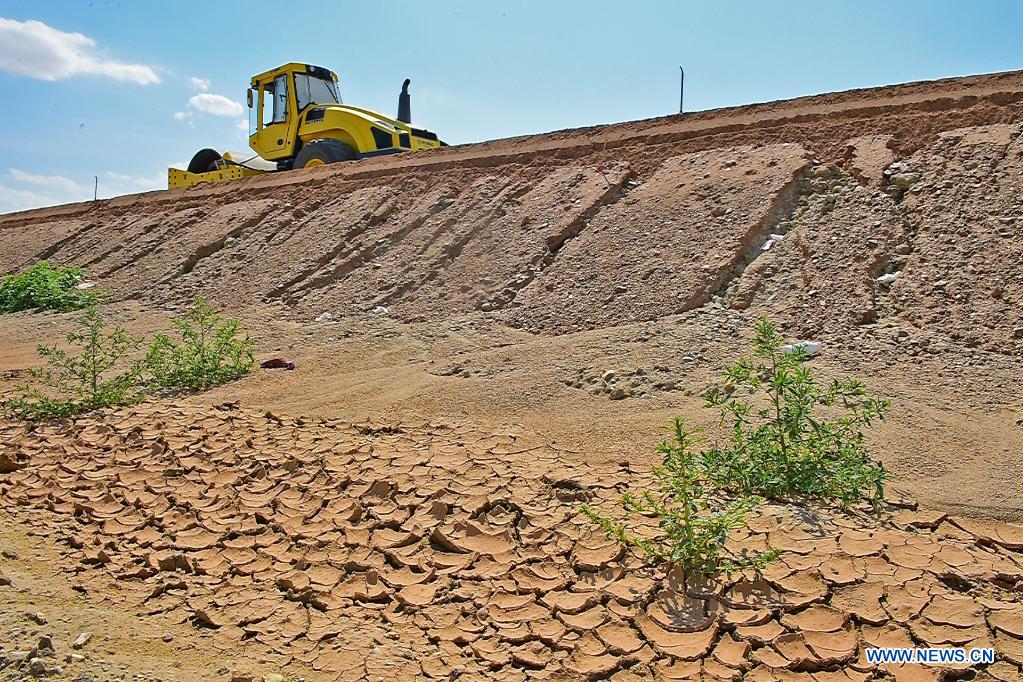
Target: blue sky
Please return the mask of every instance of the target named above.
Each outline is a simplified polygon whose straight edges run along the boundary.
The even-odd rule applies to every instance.
[[[686,110],[699,110],[860,87],[1023,68],[1023,3],[1014,1],[756,2],[533,1],[331,2],[136,1],[26,2],[0,0],[0,90],[6,95],[0,111],[0,212],[92,197],[93,176],[99,175],[100,196],[164,187],[167,165],[186,162],[200,146],[245,150],[243,95],[250,75],[292,60],[322,65],[340,73],[344,100],[393,115],[402,78],[412,77],[413,118],[453,144],[669,114],[677,110],[679,65],[686,66]]]

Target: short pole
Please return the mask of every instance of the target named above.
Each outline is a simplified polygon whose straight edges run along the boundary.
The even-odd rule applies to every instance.
[[[680,82],[680,99],[679,114],[683,113],[684,95],[684,70],[682,66],[680,66],[680,75],[681,73]]]

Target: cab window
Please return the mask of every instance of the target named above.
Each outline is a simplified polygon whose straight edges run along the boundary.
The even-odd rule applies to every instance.
[[[307,106],[313,104],[336,104],[340,103],[335,81],[310,76],[305,74],[295,74],[295,91],[298,111],[302,111]]]
[[[273,111],[273,123],[279,123],[285,121],[287,112],[287,103],[288,99],[287,84],[287,74],[275,77],[273,88],[274,88]]]
[[[256,134],[259,129],[259,124],[258,113],[259,113],[257,97],[258,97],[258,92],[252,89],[248,90],[248,106],[249,128],[249,135],[250,137]]]
[[[273,119],[274,99],[274,88],[273,83],[268,83],[263,85],[261,91],[260,103],[261,110],[260,115],[261,127],[264,128],[272,123]]]

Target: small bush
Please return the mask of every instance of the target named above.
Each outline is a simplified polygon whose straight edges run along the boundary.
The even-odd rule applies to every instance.
[[[48,310],[66,312],[85,308],[96,303],[98,297],[94,292],[75,288],[84,279],[84,269],[77,267],[52,268],[47,262],[43,261],[23,272],[5,276],[0,283],[0,315],[30,309]]]
[[[743,358],[726,370],[727,390],[713,389],[707,393],[708,406],[720,409],[722,422],[731,422],[731,440],[704,452],[701,463],[712,482],[738,493],[777,499],[798,497],[839,499],[844,505],[863,497],[877,503],[884,499],[884,483],[890,476],[881,463],[872,458],[864,447],[864,430],[886,415],[890,402],[867,396],[863,384],[854,380],[835,380],[823,387],[806,364],[806,354],[797,348],[786,353],[774,326],[765,318],[756,327],[753,359]],[[829,421],[823,414],[839,415]]]
[[[89,306],[79,320],[78,329],[69,333],[66,338],[71,347],[71,351],[45,346],[38,347],[38,355],[46,361],[47,367],[30,369],[30,375],[41,383],[43,389],[22,384],[16,387],[17,397],[4,403],[6,407],[20,417],[32,420],[40,420],[71,416],[102,407],[135,403],[142,398],[139,388],[140,367],[135,363],[126,363],[126,355],[139,345],[139,341],[129,337],[122,327],[116,327],[109,333],[105,332],[106,323],[95,306]]]
[[[627,523],[603,516],[589,505],[582,505],[582,511],[611,538],[630,548],[638,548],[650,562],[666,563],[683,571],[687,581],[711,577],[722,571],[750,569],[759,570],[775,557],[777,553],[736,554],[727,549],[726,542],[731,531],[744,524],[745,516],[757,506],[759,500],[748,496],[730,501],[713,498],[699,466],[699,455],[692,450],[696,433],[687,429],[683,419],[676,417],[671,428],[671,439],[660,444],[656,450],[662,455],[662,464],[652,469],[659,491],[644,491],[639,497],[629,494],[623,495],[621,502],[627,516],[642,515],[657,519],[658,534],[653,537],[645,537],[629,529]]]
[[[248,336],[244,336],[239,321],[231,319],[222,321],[220,315],[201,299],[197,299],[194,306],[183,318],[171,321],[180,338],[178,342],[163,334],[158,334],[148,348],[144,362],[145,369],[151,378],[150,384],[155,388],[169,390],[203,390],[244,376],[254,365],[254,344]]]

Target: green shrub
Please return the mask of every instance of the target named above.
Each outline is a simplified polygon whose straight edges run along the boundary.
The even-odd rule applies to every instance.
[[[94,292],[75,288],[84,278],[84,269],[77,267],[52,268],[46,261],[41,261],[31,268],[20,273],[4,276],[0,284],[0,315],[29,309],[50,310],[64,312],[85,308],[96,303],[98,297]]]
[[[139,366],[135,363],[127,363],[127,354],[139,345],[139,341],[129,337],[122,327],[116,327],[109,333],[105,332],[106,323],[94,305],[88,307],[78,321],[78,329],[69,333],[66,338],[72,349],[66,351],[56,347],[40,346],[37,352],[47,363],[47,367],[30,369],[30,375],[41,383],[42,388],[20,385],[16,387],[17,397],[4,403],[6,407],[20,417],[32,420],[42,420],[71,416],[102,407],[135,403],[142,398],[139,388]]]
[[[222,320],[218,313],[201,299],[197,299],[192,309],[182,318],[173,320],[172,324],[180,337],[180,341],[175,341],[163,334],[158,334],[148,348],[144,362],[144,366],[154,388],[169,390],[203,390],[241,377],[251,369],[254,363],[254,343],[243,332],[237,319]]]
[[[128,356],[142,345],[142,340],[131,338],[120,325],[106,333],[106,322],[95,305],[89,305],[78,321],[78,328],[67,335],[70,350],[40,345],[38,353],[47,366],[28,370],[38,385],[17,385],[15,397],[3,405],[17,416],[33,421],[74,416],[96,408],[136,403],[143,398],[147,388],[171,390],[202,390],[237,378],[248,372],[254,363],[254,346],[248,336],[241,337],[242,331],[237,320],[222,321],[216,311],[198,299],[193,309],[183,319],[171,321],[181,338],[179,343],[160,333],[149,346],[143,360],[131,362]]]
[[[807,355],[797,347],[786,353],[774,326],[765,318],[756,327],[753,358],[743,358],[726,370],[727,390],[713,389],[707,393],[708,406],[720,409],[722,423],[731,422],[731,436],[728,442],[705,451],[700,459],[711,481],[731,491],[777,499],[798,497],[836,499],[845,504],[864,497],[878,504],[884,497],[884,483],[890,476],[881,463],[872,458],[864,447],[864,430],[883,418],[891,403],[867,395],[863,384],[854,380],[836,380],[822,387],[806,364]]]
[[[657,534],[650,538],[629,528],[627,523],[604,516],[587,504],[581,510],[611,538],[630,548],[638,548],[652,563],[663,563],[682,569],[687,580],[712,577],[720,572],[747,569],[759,570],[777,555],[773,552],[737,554],[728,550],[726,543],[730,532],[744,524],[746,514],[753,510],[759,502],[756,498],[748,496],[729,501],[713,497],[699,466],[699,455],[692,450],[695,432],[688,430],[683,419],[676,417],[671,428],[671,439],[660,444],[656,451],[662,455],[662,464],[652,469],[659,491],[645,491],[637,497],[631,494],[622,495],[621,503],[627,516],[644,515],[657,520]]]

